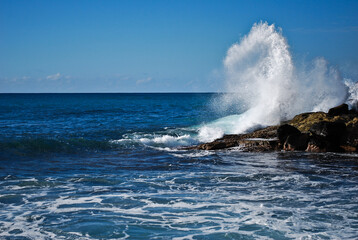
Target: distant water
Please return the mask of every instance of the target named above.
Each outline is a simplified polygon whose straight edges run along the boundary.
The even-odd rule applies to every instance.
[[[216,113],[210,105],[221,94],[0,94],[0,239],[358,239],[358,155],[288,153],[244,153],[238,149],[219,151],[180,151],[180,147],[198,143],[204,139],[206,123],[215,125],[217,119],[234,113]]]

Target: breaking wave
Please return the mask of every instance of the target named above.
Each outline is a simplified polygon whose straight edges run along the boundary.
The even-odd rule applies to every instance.
[[[216,133],[243,133],[262,126],[278,124],[283,120],[289,119],[299,113],[313,111],[326,111],[330,108],[347,101],[351,106],[357,103],[358,96],[357,92],[358,87],[349,80],[343,79],[337,69],[329,65],[325,58],[318,58],[305,66],[300,68],[295,65],[291,55],[287,41],[283,35],[281,29],[277,29],[274,24],[269,25],[266,21],[253,25],[251,31],[237,43],[230,47],[224,60],[224,64],[226,79],[226,87],[228,94],[224,94],[215,104],[219,104],[221,110],[236,108],[238,113],[244,105],[246,111],[239,115],[232,115],[219,119],[204,126],[199,130],[199,134],[212,132]]]

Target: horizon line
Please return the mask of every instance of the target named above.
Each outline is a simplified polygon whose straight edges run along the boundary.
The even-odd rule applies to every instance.
[[[229,92],[182,92],[178,91],[180,92],[0,92],[0,94],[164,94],[171,93],[176,94],[181,93],[179,94],[186,93],[227,93]]]

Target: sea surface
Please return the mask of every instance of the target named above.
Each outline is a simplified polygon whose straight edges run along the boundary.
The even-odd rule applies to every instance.
[[[203,138],[201,130],[207,125],[230,114],[241,114],[236,112],[215,111],[215,102],[219,94],[207,93],[179,93],[159,94],[0,94],[0,239],[358,239],[358,156],[350,154],[311,154],[299,152],[247,153],[237,148],[219,151],[182,150],[181,147],[199,143]]]

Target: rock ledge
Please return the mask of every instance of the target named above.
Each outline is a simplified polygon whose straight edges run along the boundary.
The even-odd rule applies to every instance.
[[[286,151],[328,152],[357,152],[358,146],[358,115],[356,111],[352,110],[348,110],[348,104],[343,104],[329,110],[328,113],[320,112],[316,112],[304,113],[297,115],[291,120],[285,122],[280,125],[271,126],[245,134],[232,134],[224,136],[211,142],[189,147],[185,149],[211,150],[226,149],[228,148],[237,147],[243,151],[260,152],[285,150]]]

